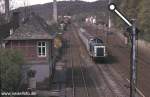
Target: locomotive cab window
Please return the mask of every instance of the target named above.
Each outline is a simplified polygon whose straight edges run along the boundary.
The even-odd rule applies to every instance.
[[[100,39],[97,39],[97,43],[102,43],[104,42]]]
[[[40,42],[37,42],[37,53],[38,57],[46,57],[46,42],[42,41],[38,41]]]
[[[104,42],[100,39],[96,38],[94,39],[95,43],[102,43]]]

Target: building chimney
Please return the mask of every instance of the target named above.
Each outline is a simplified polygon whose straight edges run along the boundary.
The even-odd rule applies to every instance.
[[[55,23],[57,23],[57,1],[55,0],[53,0],[53,18]]]
[[[8,24],[9,20],[9,15],[10,17],[9,10],[9,0],[5,0],[5,18]]]

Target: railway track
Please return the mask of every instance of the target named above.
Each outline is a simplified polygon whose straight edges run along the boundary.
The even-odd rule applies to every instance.
[[[115,96],[116,97],[129,97],[129,85],[124,78],[123,80],[122,77],[118,74],[116,72],[113,68],[109,67],[110,64],[95,64],[99,70],[100,71],[101,71],[104,76],[105,81],[108,85],[109,88]],[[128,87],[125,87],[126,84]]]
[[[112,53],[115,54],[118,53],[119,54],[118,51],[123,55],[119,55],[119,56],[121,56],[121,57],[119,57],[119,60],[121,60],[121,63],[116,63],[116,65],[114,65],[115,68],[118,68],[116,70],[119,69],[120,66],[120,70],[117,71],[121,72],[122,75],[125,76],[126,80],[128,80],[127,82],[128,82],[128,85],[130,82],[129,82],[129,79],[126,78],[129,78],[130,65],[129,64],[130,64],[130,59],[127,59],[127,56],[129,58],[130,54],[126,52],[130,52],[130,48],[125,46],[121,44],[124,44],[124,40],[121,37],[116,38],[116,36],[118,36],[118,34],[114,33],[111,35],[111,39],[110,39],[111,41],[108,41],[112,43],[109,43],[109,45],[108,44],[109,48],[111,48],[111,51],[113,49],[113,51],[115,51],[115,49],[117,49],[116,53]],[[149,92],[148,91],[149,91],[149,89],[150,89],[149,86],[146,85],[148,84],[149,80],[148,78],[150,78],[150,77],[147,72],[149,72],[150,68],[149,64],[150,64],[149,57],[145,55],[144,54],[143,52],[140,52],[140,50],[138,50],[138,55],[137,56],[138,59],[137,59],[137,64],[138,64],[137,70],[138,70],[138,86],[137,87],[139,87],[137,88],[137,91],[139,95],[141,95],[143,97],[144,95],[142,94],[145,93],[145,95],[147,95],[148,96],[149,95]],[[92,30],[90,28],[87,28],[89,32],[93,32],[93,29]],[[105,35],[101,35],[105,33],[100,33],[100,35],[105,36]],[[119,67],[115,67],[115,66],[119,66]],[[118,40],[121,40],[118,42]],[[123,56],[125,57],[123,58]],[[123,67],[124,69],[122,69]],[[138,88],[140,88],[140,90]],[[140,90],[142,90],[142,92]],[[125,65],[128,64],[128,65]],[[129,87],[129,86],[126,86]],[[120,38],[118,39],[118,38]],[[110,45],[110,44],[112,44]],[[118,44],[120,44],[118,45]],[[127,61],[127,60],[129,60]],[[142,92],[144,92],[142,93]],[[100,31],[99,31],[100,32]],[[115,38],[114,37],[115,37]],[[116,44],[117,43],[117,44]],[[118,55],[117,55],[118,56]],[[126,61],[125,61],[126,60]]]
[[[72,91],[73,97],[81,97],[79,96],[84,97],[110,97],[114,95],[108,90],[108,89],[106,84],[103,83],[105,83],[103,79],[104,78],[101,78],[97,77],[103,73],[97,73],[97,75],[94,71],[94,73],[91,73],[95,70],[91,70],[90,65],[84,61],[85,59],[83,57],[84,55],[82,51],[81,45],[79,39],[77,39],[76,35],[74,35],[75,33],[76,31],[74,28],[73,31],[74,31],[71,39],[70,40],[70,46],[71,44],[70,53],[70,57],[72,61],[71,63],[72,69]],[[93,66],[92,69],[94,69]],[[99,81],[100,79],[100,83]]]
[[[115,74],[117,75],[110,74],[114,72],[110,72],[110,70],[109,70],[110,68],[108,70],[108,66],[111,64],[94,64],[92,61],[91,63],[87,62],[87,63],[89,63],[84,65],[92,64],[96,67],[93,67],[93,71],[90,72],[90,75],[93,80],[93,81],[95,84],[95,86],[97,86],[96,89],[99,93],[98,93],[99,95],[97,96],[102,97],[127,97],[129,96],[129,92],[127,90],[124,86],[125,83],[123,81],[119,80],[116,80],[119,78],[115,78],[119,75]],[[82,55],[89,56],[86,51],[84,45],[83,47],[81,43],[80,45],[82,49],[81,48],[81,52],[85,53],[84,54],[80,54]],[[96,84],[98,83],[102,83],[104,85],[99,87]],[[80,44],[80,40],[78,39],[77,38],[78,36],[79,35],[75,35],[76,37],[76,41],[77,39]],[[91,59],[86,57],[87,61],[88,60]],[[85,60],[85,59],[86,58],[82,59]],[[104,92],[99,92],[102,91]],[[85,61],[84,63],[86,63]],[[92,69],[91,67],[90,69]],[[111,71],[113,71],[112,69]],[[94,76],[95,74],[95,78]],[[94,72],[96,73],[93,73]]]
[[[138,54],[138,64],[141,64],[145,66],[141,66],[137,68],[144,69],[144,71],[148,71],[148,70],[150,67],[147,65],[150,64],[150,61],[146,59],[142,56],[141,55],[143,54],[140,54],[142,53]],[[119,46],[116,44],[111,45],[113,44],[110,45],[112,46],[108,45],[110,47],[116,47],[116,49],[120,49],[119,50],[122,54],[123,55],[125,56],[129,56],[129,53],[126,52],[130,52],[129,47],[125,49],[127,50],[122,50],[126,47],[122,46],[122,44],[123,43],[125,42],[119,37],[119,40],[122,40],[119,42],[122,42],[121,45],[121,46],[117,47]],[[121,63],[118,64],[124,68],[126,68],[126,69],[123,70],[129,70],[129,67],[127,68],[127,65],[124,64],[130,64],[128,63],[122,63],[122,66]],[[139,89],[137,89],[137,94],[142,96],[143,97],[143,95]],[[113,40],[117,41],[115,42],[113,43],[117,43],[118,39],[118,38],[113,38]],[[148,78],[150,78],[148,76],[150,75],[145,75],[147,79]],[[114,33],[115,37],[118,36],[116,33]],[[130,80],[126,79],[128,83],[129,85],[129,81]],[[146,69],[142,67],[148,67]],[[129,88],[129,86],[128,84],[127,88]],[[103,34],[102,32],[101,34]],[[142,78],[141,76],[140,78]],[[144,82],[146,82],[145,80]],[[121,87],[121,84],[120,85]]]
[[[76,52],[78,52],[76,48],[74,48],[78,45],[75,45],[75,44],[72,39],[73,39],[72,37],[70,41],[73,42],[71,48],[71,52],[69,52],[73,55],[71,55],[72,59],[72,76],[73,84],[72,82],[73,86],[73,96],[76,97],[81,97],[79,96],[84,97],[90,97],[89,94],[87,87],[87,85],[86,81],[84,68],[83,68],[81,63],[80,62],[81,59],[80,58],[79,53]]]
[[[72,48],[71,45],[69,51],[70,57],[71,64],[70,62],[71,66],[71,75],[72,87],[72,97],[75,97],[75,87],[74,74],[74,68],[73,61],[73,57],[71,51],[72,53]],[[70,46],[71,44],[71,42],[69,42]]]
[[[80,64],[80,59],[78,54],[77,51],[77,50],[73,42],[72,37],[71,37],[68,42],[69,42],[70,47],[69,50],[68,54],[69,54],[71,73],[71,82],[72,86],[71,84],[72,90],[72,97],[90,97],[89,94],[89,90],[88,92],[87,85],[85,75],[85,69],[83,68],[81,62]]]
[[[95,72],[95,68],[91,65],[93,65],[93,63],[88,63],[85,61],[84,60],[86,59],[84,55],[88,55],[87,54],[87,53],[85,54],[85,50],[82,49],[86,49],[82,46],[80,45],[82,45],[79,39],[77,34],[75,34],[75,32],[77,32],[76,28],[74,27],[73,27],[74,28],[73,30],[75,31],[74,34],[74,38],[78,44],[79,45],[78,52],[80,52],[80,59],[82,63],[82,65],[84,68],[88,68],[90,69],[86,69],[86,75],[88,75],[88,79],[87,80],[90,84],[92,87],[88,88],[90,97],[111,97],[113,96],[112,92],[111,94],[109,89],[108,89],[106,84],[103,83],[105,83],[102,76],[101,78],[99,75],[99,74],[102,75],[102,74],[100,71],[99,73],[97,69]],[[93,67],[90,67],[91,66]]]

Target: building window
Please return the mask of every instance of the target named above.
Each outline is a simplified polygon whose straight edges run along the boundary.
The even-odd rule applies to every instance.
[[[46,42],[41,41],[37,43],[37,51],[38,57],[46,57]]]

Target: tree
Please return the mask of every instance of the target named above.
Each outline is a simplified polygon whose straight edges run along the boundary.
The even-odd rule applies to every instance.
[[[6,14],[5,18],[6,16],[6,21],[9,22],[9,18],[10,12],[9,14],[10,11],[9,4],[10,6],[9,1],[10,0],[5,0],[5,16]]]
[[[149,26],[150,22],[150,19],[149,21],[150,17],[150,8],[149,4],[150,6],[150,1],[148,0],[142,0],[142,1],[139,7],[141,7],[139,9],[138,18],[140,30],[141,28],[143,32],[141,32],[141,34],[143,37],[145,39],[149,41],[150,41],[150,38],[149,40],[150,36],[150,32],[149,34],[150,30],[150,24]]]
[[[14,1],[16,0],[0,0],[0,16],[4,11],[5,13],[5,18],[6,22],[9,22],[10,14],[10,9],[11,11],[14,7],[14,3],[16,3]]]
[[[150,41],[150,27],[149,23],[150,25],[150,19],[149,21],[150,15],[150,1],[148,0],[114,0],[114,1],[117,5],[123,14],[130,19],[135,18],[137,22],[138,28],[139,28],[141,33],[140,34],[140,38],[144,39],[145,40]],[[118,17],[113,18],[115,19],[116,26],[118,23],[119,27],[122,27],[122,21],[120,21]]]
[[[3,91],[7,92],[12,91],[17,91],[20,83],[19,83],[21,79],[21,67],[24,62],[23,59],[22,54],[17,51],[11,50],[1,49],[0,52],[0,70],[1,74],[0,72],[1,88],[1,92]]]

